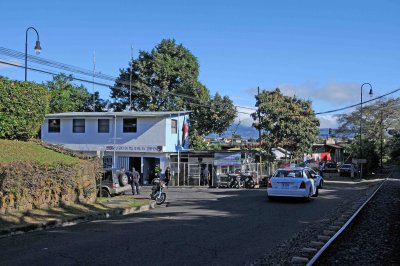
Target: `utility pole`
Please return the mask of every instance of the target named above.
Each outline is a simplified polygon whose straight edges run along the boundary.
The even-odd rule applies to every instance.
[[[96,62],[95,57],[95,50],[93,53],[93,112],[95,112],[95,105],[96,107],[95,98],[95,66]]]
[[[261,123],[260,108],[260,102],[259,98],[260,94],[260,90],[258,86],[257,88],[258,92],[257,96],[258,94],[258,98],[259,102],[257,113],[258,113],[258,118],[259,130],[258,128],[259,136],[259,142],[261,147]]]
[[[130,103],[129,107],[129,111],[133,110],[132,109],[132,75],[133,59],[133,47],[131,44],[131,52],[130,69],[130,78],[129,89],[130,87],[129,95]]]

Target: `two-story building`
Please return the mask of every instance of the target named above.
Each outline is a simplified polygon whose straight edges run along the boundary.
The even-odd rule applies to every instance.
[[[147,184],[152,177],[155,166],[159,165],[163,172],[169,164],[170,154],[174,154],[188,150],[188,138],[189,112],[139,112],[128,111],[124,112],[79,112],[47,114],[41,128],[41,137],[44,142],[62,145],[66,148],[76,151],[102,156],[105,167],[113,167],[129,169],[133,167],[141,173],[143,183]]]

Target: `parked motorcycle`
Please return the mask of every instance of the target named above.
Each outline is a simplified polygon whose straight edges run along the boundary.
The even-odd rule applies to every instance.
[[[166,194],[164,190],[166,186],[164,181],[162,181],[159,177],[152,179],[152,191],[150,195],[151,200],[155,200],[157,205],[160,205],[165,202],[166,198]]]
[[[240,176],[236,174],[228,174],[229,178],[229,187],[232,188],[236,188],[238,189],[243,186]]]
[[[254,188],[255,186],[255,182],[252,174],[250,173],[243,173],[241,176],[241,180],[245,188]]]

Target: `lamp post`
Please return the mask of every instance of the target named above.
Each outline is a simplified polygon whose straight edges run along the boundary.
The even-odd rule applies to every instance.
[[[28,31],[31,29],[35,31],[37,35],[37,39],[35,47],[36,54],[39,54],[41,51],[42,50],[40,44],[38,31],[34,28],[33,27],[29,27],[28,29],[27,27],[26,34],[25,51],[25,81],[27,81],[27,56],[28,38]]]
[[[361,86],[361,100],[360,117],[360,134],[359,138],[360,142],[360,159],[364,158],[363,157],[362,137],[362,105],[363,101],[362,98],[363,86],[365,85],[369,85],[370,87],[369,95],[371,96],[373,95],[372,86],[370,83],[363,83]],[[361,166],[361,171],[360,175],[362,178],[362,163]]]

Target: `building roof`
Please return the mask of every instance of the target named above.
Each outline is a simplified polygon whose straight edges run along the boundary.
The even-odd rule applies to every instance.
[[[144,112],[128,111],[124,111],[122,112],[72,112],[60,113],[48,114],[47,113],[46,118],[64,118],[75,117],[73,118],[80,117],[167,117],[172,116],[185,115],[191,113],[191,111],[173,111],[165,112],[167,111],[157,112]]]

